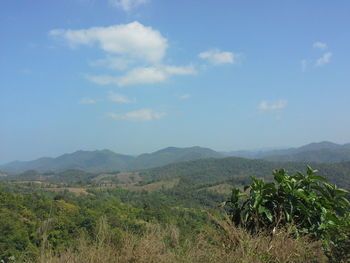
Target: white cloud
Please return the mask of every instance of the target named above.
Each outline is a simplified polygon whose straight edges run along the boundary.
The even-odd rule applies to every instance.
[[[115,70],[124,70],[134,63],[131,59],[123,58],[119,57],[107,56],[106,58],[100,59],[90,62],[90,65],[93,66],[99,66],[104,67]]]
[[[129,103],[134,102],[126,96],[125,96],[121,94],[111,92],[108,97],[109,100],[114,102],[121,103]]]
[[[196,70],[191,66],[178,67],[174,66],[167,66],[163,65],[161,66],[139,67],[131,70],[124,75],[120,77],[115,77],[107,75],[86,75],[87,79],[92,82],[99,85],[116,85],[121,87],[130,85],[145,84],[149,84],[160,83],[165,81],[169,78],[174,75],[191,75],[196,74]]]
[[[145,4],[149,2],[149,0],[109,0],[109,1],[111,5],[122,9],[127,12],[143,4]]]
[[[258,105],[258,109],[263,110],[272,110],[270,111],[279,110],[285,108],[287,105],[287,101],[285,100],[277,100],[279,101],[271,102],[263,101]]]
[[[327,47],[328,47],[326,43],[320,42],[315,42],[313,45],[313,47],[318,49],[323,50],[327,49]]]
[[[184,95],[180,95],[179,98],[183,100],[189,99],[191,96],[190,94],[182,94]]]
[[[323,66],[328,63],[330,62],[332,55],[332,53],[330,52],[326,52],[328,53],[323,54],[323,56],[316,61],[315,66],[318,67]]]
[[[191,66],[180,67],[172,66],[160,66],[156,67],[142,67],[136,68],[130,71],[125,75],[119,78],[118,85],[123,86],[141,84],[150,84],[163,82],[173,75],[192,75],[196,73],[195,69]]]
[[[56,29],[49,32],[49,36],[61,38],[68,42],[73,47],[81,45],[86,45],[90,46],[97,43],[101,49],[108,53],[128,56],[146,61],[152,63],[157,63],[161,62],[165,55],[168,46],[167,39],[162,36],[159,31],[155,30],[151,27],[147,27],[136,21],[128,24],[115,25],[106,27],[93,27],[88,29],[76,30],[69,30]]]
[[[111,69],[121,71],[127,71],[122,75],[116,75],[108,74],[100,75],[88,74],[84,76],[89,81],[99,85],[112,85],[121,86],[159,83],[164,82],[172,76],[179,75],[192,75],[197,73],[193,66],[175,66],[165,65],[163,61],[168,46],[167,39],[162,36],[160,32],[136,22],[127,24],[117,25],[106,27],[95,27],[79,30],[65,30],[57,29],[49,31],[50,36],[62,39],[74,48],[81,45],[90,46],[96,45],[106,53],[106,57],[89,63],[92,66],[100,66]],[[216,55],[216,63],[230,63],[234,61],[229,52],[222,52]]]
[[[135,121],[135,122],[140,121],[149,121],[162,118],[163,117],[166,115],[164,112],[157,112],[151,109],[142,109],[140,110],[139,110],[128,112],[124,114],[109,113],[108,116],[111,118],[118,120],[122,120]]]
[[[200,58],[208,60],[211,63],[215,65],[224,64],[228,63],[231,64],[235,63],[236,61],[236,54],[235,54],[231,52],[223,51],[218,50],[220,49],[213,49],[201,53],[197,56]]]
[[[80,99],[79,104],[95,104],[98,102],[94,99],[88,98],[85,97],[85,98]]]
[[[121,86],[125,86],[139,84],[151,84],[165,81],[167,77],[167,76],[164,71],[157,69],[159,68],[153,67],[139,67],[141,68],[136,68],[130,71],[123,76],[119,78],[118,85]]]

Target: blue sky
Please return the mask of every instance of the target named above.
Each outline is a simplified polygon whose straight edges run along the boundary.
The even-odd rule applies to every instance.
[[[2,0],[0,12],[0,68],[0,163],[15,160],[28,160],[43,156],[55,156],[80,149],[90,150],[107,148],[120,153],[135,154],[154,151],[167,146],[184,147],[198,145],[219,150],[253,149],[267,147],[297,146],[311,142],[328,140],[340,143],[350,142],[350,30],[350,1],[311,0],[287,1],[179,0],[175,1],[165,0]]]

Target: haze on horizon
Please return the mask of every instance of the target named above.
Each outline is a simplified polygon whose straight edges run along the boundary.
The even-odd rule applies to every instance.
[[[114,152],[133,155],[157,150],[170,146],[187,147],[196,145],[222,151],[276,147],[294,147],[313,142],[330,141],[337,143],[350,143],[350,102],[350,51],[349,18],[350,2],[343,0],[334,2],[314,0],[306,1],[219,1],[105,0],[17,1],[3,0],[0,9],[0,66],[2,70],[0,77],[0,164],[15,160],[30,160],[45,156],[54,156],[78,150],[110,149]]]

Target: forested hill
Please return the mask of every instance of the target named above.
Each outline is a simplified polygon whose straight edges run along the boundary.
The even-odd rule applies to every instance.
[[[12,173],[19,173],[23,172],[27,170],[35,170],[41,172],[47,172],[51,171],[55,172],[67,170],[72,169],[79,169],[87,171],[101,171],[122,170],[126,170],[128,167],[128,163],[132,161],[135,157],[115,153],[109,150],[103,150],[99,151],[77,151],[73,153],[68,154],[64,154],[56,158],[41,158],[36,160],[30,161],[17,161],[13,162],[0,166],[0,170],[5,172]]]
[[[288,172],[292,173],[305,170],[306,163],[298,162],[272,162],[264,160],[254,160],[235,157],[227,157],[229,158],[196,160],[194,161],[171,164],[161,167],[141,171],[140,173],[146,180],[153,181],[163,180],[177,177],[185,179],[190,179],[192,183],[196,184],[220,182],[235,183],[247,183],[250,179],[251,176],[264,178],[272,178],[272,171],[275,169],[285,168]],[[319,175],[326,177],[329,181],[338,185],[338,186],[350,189],[350,162],[342,162],[333,164],[309,163],[313,168],[319,170],[318,176]]]
[[[134,159],[129,168],[131,170],[145,169],[155,167],[163,166],[167,164],[174,163],[182,162],[201,159],[212,158],[221,158],[225,156],[215,151],[208,148],[198,147],[183,148],[169,147],[155,152],[150,154],[143,154]]]
[[[78,169],[90,172],[101,172],[126,171],[156,167],[172,163],[186,161],[195,160],[205,158],[218,158],[223,157],[223,155],[213,150],[206,148],[195,146],[197,147],[180,148],[170,147],[151,153],[134,156],[119,154],[113,152],[109,150],[83,151],[79,151],[72,153],[62,155],[56,158],[42,158],[31,161],[17,161],[6,164],[0,166],[0,171],[11,173],[20,173],[29,170],[35,170],[39,172],[59,172],[71,169]]]
[[[293,154],[277,155],[273,155],[265,157],[264,159],[274,161],[284,161],[282,162],[291,161],[305,161],[309,162],[328,163],[333,163],[345,161],[350,161],[350,147],[341,147],[339,148],[331,148],[333,149],[328,148],[313,150],[309,150],[298,152]]]
[[[142,154],[138,156],[133,156],[115,153],[109,150],[85,151],[79,151],[72,153],[62,155],[56,158],[42,158],[32,161],[23,162],[17,161],[0,166],[0,171],[8,173],[21,173],[28,170],[35,170],[39,172],[60,172],[73,169],[79,169],[84,171],[93,173],[123,171],[133,171],[163,166],[169,164],[211,158],[224,158],[225,154],[206,148],[195,146],[197,147],[180,148],[170,147],[151,153]],[[341,145],[329,142],[311,143],[310,144],[297,148],[259,152],[242,151],[226,153],[227,155],[253,159],[262,159],[275,162],[282,168],[290,164],[278,164],[280,162],[323,163],[334,163],[350,161],[350,144]],[[259,163],[259,160],[252,163]]]
[[[350,161],[350,144],[343,144],[343,145],[325,141],[323,142],[315,143],[311,143],[297,148],[293,148],[273,150],[257,151],[241,151],[229,152],[225,154],[232,156],[247,158],[258,159],[263,159],[272,161],[285,162],[307,162],[330,163],[335,163],[339,162]]]

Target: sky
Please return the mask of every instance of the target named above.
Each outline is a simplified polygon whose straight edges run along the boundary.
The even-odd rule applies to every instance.
[[[0,14],[0,163],[16,160],[29,160],[44,156],[54,156],[78,150],[109,149],[119,153],[136,154],[155,151],[168,146],[187,147],[196,145],[223,151],[272,147],[291,147],[324,140],[340,143],[350,142],[350,2],[346,0],[333,1],[319,0],[268,0],[264,1],[206,0],[1,0]]]

